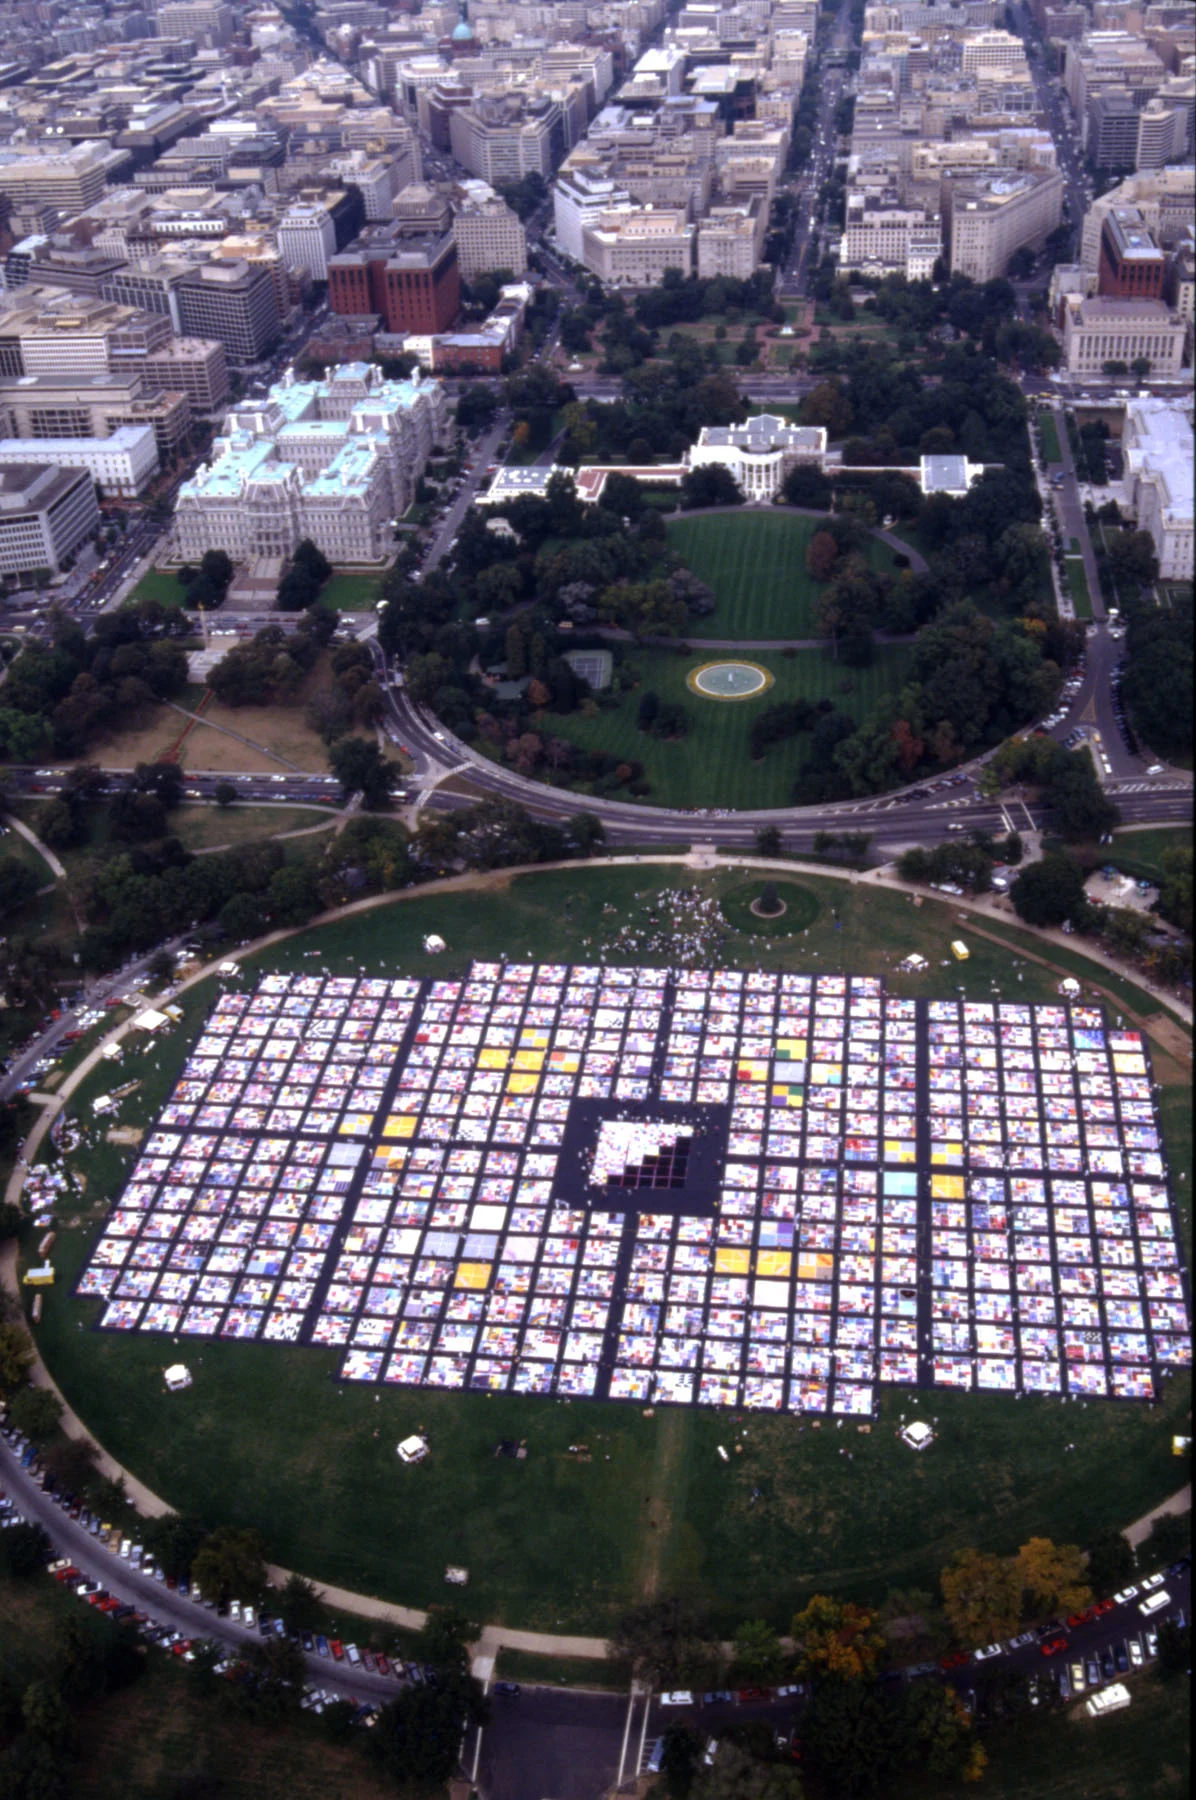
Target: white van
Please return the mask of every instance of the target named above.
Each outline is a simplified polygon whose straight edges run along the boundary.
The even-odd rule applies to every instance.
[[[1086,1703],[1086,1709],[1090,1716],[1094,1717],[1129,1706],[1131,1702],[1131,1695],[1123,1683],[1113,1683],[1100,1692],[1092,1696]]]
[[[1152,1615],[1170,1604],[1170,1596],[1165,1589],[1160,1588],[1139,1604],[1139,1612],[1144,1616]]]

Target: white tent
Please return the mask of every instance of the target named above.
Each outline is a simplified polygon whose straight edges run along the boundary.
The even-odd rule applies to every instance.
[[[901,970],[913,972],[919,972],[928,966],[927,959],[917,953],[911,953],[898,965]]]
[[[423,941],[423,947],[426,953],[435,954],[443,952],[446,948],[445,940],[437,934],[428,934]]]
[[[1071,977],[1066,977],[1059,983],[1059,991],[1062,996],[1069,999],[1078,998],[1081,992],[1081,987],[1079,981]]]
[[[233,976],[240,973],[240,964],[232,960],[227,960],[220,963],[218,967],[217,973],[222,976]]]
[[[176,1392],[189,1388],[192,1384],[192,1377],[188,1368],[181,1363],[167,1367],[164,1371],[164,1378],[169,1391]]]
[[[110,1042],[102,1047],[101,1053],[105,1059],[116,1061],[120,1059],[123,1053],[123,1049],[120,1042]]]
[[[131,1020],[131,1029],[153,1033],[169,1023],[167,1014],[152,1008],[148,1008]]]
[[[413,1434],[398,1444],[397,1453],[400,1459],[406,1463],[414,1463],[424,1459],[429,1454],[426,1440],[418,1434]]]
[[[927,1447],[934,1439],[933,1429],[923,1421],[913,1421],[902,1429],[899,1435],[908,1446],[916,1450],[921,1450]]]

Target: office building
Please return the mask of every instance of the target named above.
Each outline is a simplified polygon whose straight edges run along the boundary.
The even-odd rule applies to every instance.
[[[213,340],[179,337],[146,356],[141,369],[148,395],[167,392],[185,395],[194,413],[211,415],[227,402],[230,388],[226,354],[223,345]]]
[[[507,270],[514,275],[523,275],[527,266],[527,245],[525,228],[517,215],[501,198],[494,196],[487,199],[466,201],[456,212],[453,222],[453,232],[461,278],[468,282],[486,271]]]
[[[1004,274],[1015,251],[1024,244],[1038,250],[1061,220],[1064,188],[1063,174],[1055,170],[1035,170],[943,182],[944,229],[950,248],[950,269],[981,283]]]
[[[555,233],[559,249],[577,264],[583,260],[583,240],[585,229],[596,222],[606,212],[628,204],[632,196],[623,185],[597,171],[592,172],[577,168],[562,171],[552,188]]]
[[[58,573],[62,567],[94,533],[101,520],[94,482],[86,471],[19,461],[0,467],[0,576],[31,577],[41,572]]]
[[[637,289],[659,286],[669,268],[688,276],[693,270],[696,227],[689,223],[685,209],[629,206],[605,213],[583,231],[583,262],[604,284]]]
[[[1138,132],[1134,165],[1136,169],[1155,169],[1180,160],[1191,147],[1190,108],[1178,100],[1167,100],[1160,94],[1149,100],[1137,117]]]
[[[159,469],[159,459],[154,432],[148,425],[134,426],[120,426],[108,436],[35,441],[17,438],[0,439],[0,465],[35,465],[86,470],[104,497],[134,498],[142,492]]]
[[[196,559],[206,547],[222,547],[237,562],[260,556],[287,556],[308,536],[333,563],[381,562],[394,548],[394,522],[407,508],[431,451],[447,432],[444,396],[439,384],[415,376],[404,382],[385,381],[373,364],[346,364],[321,381],[283,381],[264,400],[233,409],[213,446],[212,459],[179,489],[175,533],[182,556]]]
[[[299,204],[291,207],[281,216],[276,227],[276,240],[281,258],[289,267],[305,270],[314,282],[323,282],[328,280],[328,257],[335,254],[337,249],[335,225],[326,208],[317,204]]]
[[[1106,214],[1102,228],[1098,271],[1097,292],[1103,296],[1148,299],[1161,299],[1166,258],[1145,223],[1139,210],[1131,206],[1116,206]]]
[[[1067,300],[1063,328],[1064,365],[1069,372],[1089,376],[1102,374],[1106,363],[1117,362],[1129,368],[1141,358],[1149,363],[1152,376],[1175,376],[1181,369],[1186,330],[1183,322],[1163,301],[1098,297]]]
[[[696,243],[697,273],[708,280],[723,276],[741,280],[749,279],[760,266],[768,215],[767,207],[756,197],[740,206],[713,206],[698,222]]]
[[[460,312],[460,270],[452,231],[407,234],[399,223],[367,227],[352,246],[329,260],[329,301],[332,311],[352,317],[378,313],[389,333],[435,333],[449,330]]]
[[[1193,580],[1193,431],[1191,396],[1181,405],[1157,399],[1136,399],[1127,404],[1122,437],[1124,485],[1140,529],[1150,532],[1159,562],[1160,575],[1167,580]]]
[[[474,174],[496,187],[535,172],[549,180],[567,149],[562,104],[545,92],[525,93],[517,91],[504,93],[476,93],[465,105],[453,107],[449,119],[449,138],[453,157]]]
[[[102,198],[107,180],[130,161],[127,152],[115,150],[106,142],[86,140],[72,145],[59,138],[51,147],[41,144],[15,144],[11,142],[0,145],[0,188],[12,202],[52,205],[61,218],[71,218]]]
[[[278,337],[280,320],[275,284],[270,271],[262,265],[254,266],[242,258],[210,262],[190,271],[177,288],[181,326],[185,335],[221,342],[231,363],[243,365],[258,361]]]
[[[169,0],[157,10],[158,34],[164,38],[193,38],[208,48],[219,48],[228,44],[233,36],[236,20],[234,9],[230,5],[213,4],[208,0]]]

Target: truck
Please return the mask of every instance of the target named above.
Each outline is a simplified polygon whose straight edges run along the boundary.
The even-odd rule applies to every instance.
[[[951,953],[956,960],[962,962],[968,960],[970,956],[970,952],[966,944],[961,940],[953,940],[950,944]]]
[[[1129,1706],[1131,1702],[1131,1696],[1127,1688],[1121,1682],[1115,1682],[1090,1697],[1086,1703],[1086,1709],[1089,1715],[1094,1717]]]

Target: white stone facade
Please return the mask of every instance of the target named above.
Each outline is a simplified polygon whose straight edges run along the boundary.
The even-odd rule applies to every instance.
[[[1192,581],[1194,571],[1193,506],[1194,461],[1192,403],[1178,405],[1158,399],[1134,400],[1127,405],[1122,441],[1125,467],[1125,487],[1140,528],[1149,532],[1154,542],[1161,578]]]
[[[385,381],[373,365],[345,364],[321,381],[286,381],[272,389],[266,400],[231,411],[213,448],[213,460],[181,487],[176,508],[176,534],[181,555],[194,560],[208,548],[223,548],[236,561],[265,556],[287,556],[307,536],[335,563],[370,563],[385,559],[394,544],[392,521],[405,513],[434,444],[445,435],[445,401],[441,384],[414,376],[408,381]]]
[[[721,427],[704,427],[685,459],[690,468],[715,465],[727,468],[748,501],[768,501],[776,498],[789,471],[799,463],[814,463],[821,469],[826,461],[827,439],[826,429],[792,426],[781,416],[762,414],[748,419],[744,424]]]

